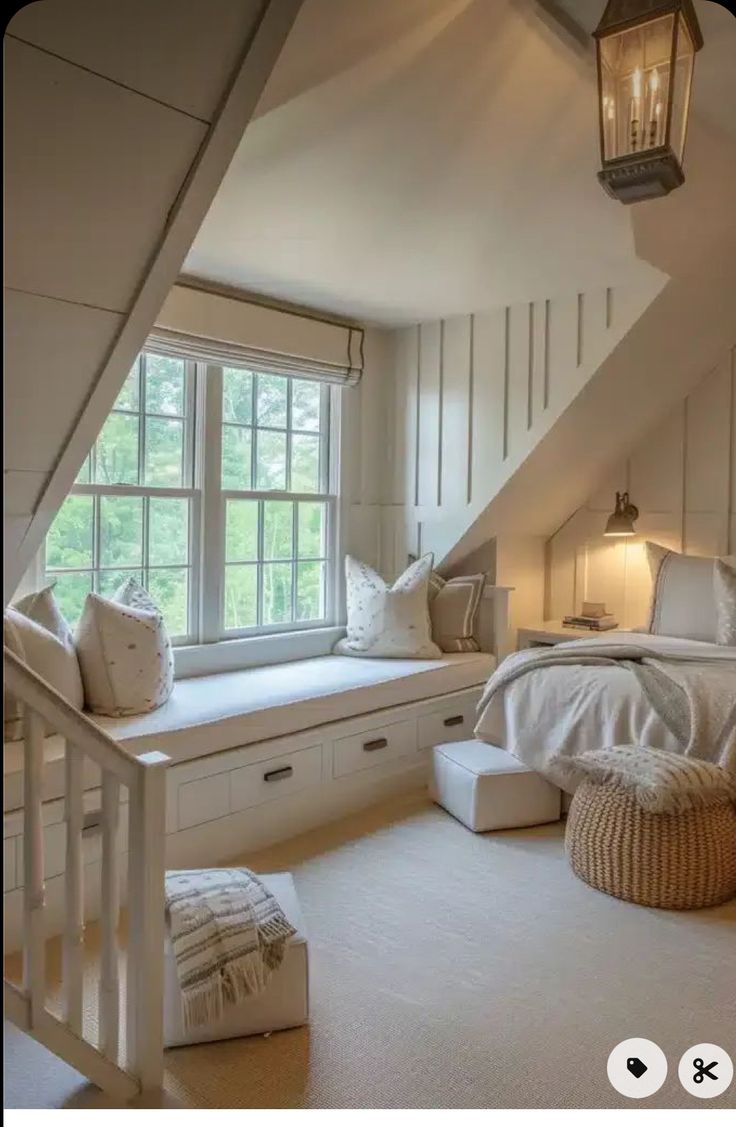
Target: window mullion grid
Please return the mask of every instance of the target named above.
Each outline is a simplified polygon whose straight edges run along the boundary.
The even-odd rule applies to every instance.
[[[258,500],[258,542],[257,553],[258,557],[257,568],[257,625],[261,626],[263,622],[264,573],[265,529],[264,500]]]
[[[101,494],[95,494],[93,504],[93,553],[92,564],[93,568],[92,583],[92,590],[99,593],[99,573],[101,558],[100,548],[101,538]]]
[[[145,458],[146,436],[145,414],[146,406],[146,358],[143,352],[140,359],[139,374],[139,414],[138,418],[139,434],[138,463],[138,486],[145,485]]]
[[[292,588],[291,595],[292,609],[291,618],[292,622],[297,622],[297,589],[299,548],[298,539],[298,502],[292,501],[292,508]]]
[[[285,457],[286,457],[285,478],[285,490],[287,493],[291,491],[292,435],[292,402],[293,384],[290,378],[287,382],[287,401]]]
[[[150,496],[144,495],[142,498],[142,560],[143,584],[148,590],[150,567]]]
[[[258,377],[256,373],[253,373],[251,381],[251,452],[250,485],[251,489],[255,489],[257,484],[257,437],[258,433],[256,412],[257,402],[257,385]]]

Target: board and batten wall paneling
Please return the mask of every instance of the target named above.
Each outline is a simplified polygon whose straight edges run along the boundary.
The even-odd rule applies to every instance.
[[[736,555],[736,345],[676,408],[667,414],[628,457],[615,466],[589,499],[549,541],[547,550],[546,615],[553,619],[580,609],[581,600],[604,601],[623,626],[634,627],[646,623],[651,593],[651,583],[644,545],[647,539],[693,555]],[[603,535],[606,520],[613,508],[616,491],[627,490],[640,511],[636,537],[628,540],[607,539]]]
[[[426,323],[394,331],[394,375],[386,394],[387,478],[384,495],[388,504],[397,508],[387,519],[393,532],[385,534],[382,567],[392,575],[406,564],[406,552],[434,551],[438,563],[450,551],[593,374],[659,290],[661,280],[654,287],[651,269],[638,267],[628,286],[574,292]],[[397,529],[403,520],[403,536]]]

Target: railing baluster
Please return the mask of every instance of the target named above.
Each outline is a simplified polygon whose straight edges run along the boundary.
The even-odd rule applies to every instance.
[[[99,993],[100,1028],[99,1048],[109,1060],[117,1062],[119,1039],[119,974],[117,932],[119,917],[120,893],[119,887],[118,838],[120,794],[119,780],[110,772],[102,771],[102,855],[101,878],[101,930],[102,940],[101,973]]]
[[[23,988],[30,1001],[30,1015],[31,1027],[42,1023],[45,1006],[45,926],[44,913],[45,901],[42,805],[44,720],[26,704],[24,724],[24,899],[25,939],[23,951]]]
[[[83,1020],[83,950],[84,928],[83,853],[82,831],[83,827],[83,754],[66,740],[65,757],[65,804],[66,826],[65,894],[66,898],[63,944],[63,987],[62,1018],[74,1033],[81,1037]]]
[[[166,756],[156,751],[137,756],[140,769],[129,795],[129,921],[126,999],[126,1054],[128,1070],[138,1077],[144,1092],[161,1088],[163,1080],[163,984],[165,837]]]

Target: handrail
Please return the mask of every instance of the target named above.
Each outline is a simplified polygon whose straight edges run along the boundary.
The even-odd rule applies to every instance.
[[[79,711],[5,646],[5,686],[24,706],[24,789],[23,812],[24,887],[23,990],[5,980],[3,991],[10,1019],[110,1093],[126,1098],[138,1092],[161,1089],[163,1074],[163,999],[166,755],[153,751],[134,756],[83,713]],[[45,724],[51,725],[65,739],[65,817],[66,839],[61,1020],[47,1007],[45,956],[46,939],[43,786]],[[101,859],[102,971],[99,983],[99,1038],[96,1046],[83,1034],[85,865],[84,861],[83,768],[85,755],[101,767],[102,841]],[[120,997],[118,930],[120,905],[120,783],[128,789],[128,850],[127,879],[129,920],[125,998]],[[122,1062],[118,1035],[122,1001],[126,1015],[126,1039]]]
[[[127,750],[85,714],[73,707],[60,693],[4,645],[5,681],[6,688],[28,705],[54,728],[58,730],[80,750],[91,757],[104,769],[114,772],[127,785],[133,782],[134,774],[139,764],[139,757]]]

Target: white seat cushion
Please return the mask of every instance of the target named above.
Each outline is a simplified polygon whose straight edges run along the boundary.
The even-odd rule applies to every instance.
[[[165,942],[164,983],[164,1042],[166,1047],[238,1037],[296,1027],[307,1023],[309,1007],[308,980],[308,954],[306,933],[292,875],[283,873],[261,875],[261,880],[277,899],[284,913],[296,932],[287,942],[282,963],[272,976],[265,990],[240,1005],[228,1008],[220,1020],[184,1031],[180,992],[175,959],[168,935]]]
[[[178,762],[282,736],[378,710],[424,700],[484,684],[494,669],[495,659],[487,653],[447,654],[436,660],[407,659],[357,659],[331,655],[283,664],[176,681],[170,698],[159,710],[139,716],[119,718],[95,716],[93,720],[133,753],[160,749]],[[23,742],[5,743],[4,768],[4,810],[18,809],[22,802]],[[44,800],[60,797],[64,792],[64,745],[60,737],[50,737],[45,745]],[[96,785],[97,775],[88,759],[85,786]]]
[[[432,777],[430,787],[433,799],[466,826],[475,832],[530,826],[558,820],[560,816],[561,796],[560,790],[503,749],[477,740],[454,742],[433,747]]]

